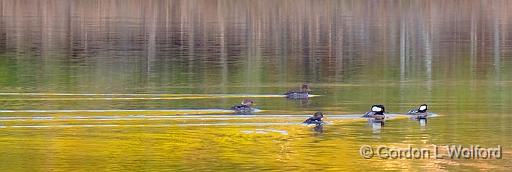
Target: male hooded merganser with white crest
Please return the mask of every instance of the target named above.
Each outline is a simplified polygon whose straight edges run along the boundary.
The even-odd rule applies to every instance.
[[[308,84],[303,84],[299,90],[291,90],[284,94],[287,98],[292,99],[307,99],[311,93],[312,90],[310,89]]]
[[[407,111],[407,115],[413,115],[413,118],[418,119],[426,119],[428,115],[428,106],[427,104],[423,104],[419,106],[418,109],[413,109],[408,112]]]
[[[254,103],[254,101],[250,99],[244,99],[241,103],[240,105],[236,105],[231,108],[233,110],[238,114],[249,114],[253,112],[255,110],[252,107],[252,106]]]
[[[372,122],[377,123],[381,123],[381,125],[384,125],[385,114],[385,107],[382,105],[373,105],[371,108],[371,110],[367,112],[363,115],[363,118],[368,118],[372,119]]]

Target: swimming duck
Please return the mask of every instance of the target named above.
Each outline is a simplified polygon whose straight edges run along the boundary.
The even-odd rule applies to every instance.
[[[325,123],[322,120],[322,119],[324,116],[322,112],[315,112],[313,116],[307,119],[302,123],[307,124],[323,125]]]
[[[381,123],[381,125],[384,125],[385,113],[384,115],[385,109],[386,108],[382,105],[373,105],[371,108],[371,110],[367,112],[363,115],[363,118],[369,118],[373,121],[370,122],[377,123]]]
[[[291,90],[284,94],[287,98],[292,99],[307,99],[311,93],[311,91],[308,84],[303,84],[299,90]]]
[[[236,105],[231,108],[233,110],[238,114],[248,114],[252,113],[254,109],[253,110],[252,106],[254,103],[254,101],[250,99],[244,99],[241,103],[240,105]]]
[[[428,106],[427,104],[423,104],[419,106],[418,109],[413,109],[408,112],[407,111],[407,115],[413,115],[413,118],[418,119],[426,119],[428,115]]]

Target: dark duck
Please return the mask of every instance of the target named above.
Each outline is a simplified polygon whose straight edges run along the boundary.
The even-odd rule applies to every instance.
[[[427,104],[423,104],[419,106],[418,109],[413,109],[408,112],[407,111],[407,115],[412,115],[414,119],[426,119],[428,115],[428,106]]]
[[[313,116],[305,120],[303,123],[307,125],[314,125],[313,131],[320,133],[323,133],[323,128],[324,122],[322,120],[324,116],[322,112],[315,112]]]
[[[308,84],[303,84],[299,90],[291,90],[284,94],[287,98],[292,99],[307,99],[311,93],[311,91]]]
[[[384,115],[385,109],[386,108],[382,105],[373,105],[371,108],[371,110],[367,112],[363,115],[363,118],[367,118],[372,119],[372,122],[377,123],[381,123],[381,125],[384,125],[385,113]]]
[[[323,125],[325,123],[322,120],[324,116],[322,112],[315,112],[313,116],[307,119],[302,123],[310,125],[309,124],[319,125]]]
[[[240,105],[236,105],[231,108],[231,109],[235,111],[235,113],[240,114],[248,114],[252,113],[254,109],[253,110],[252,106],[254,103],[254,101],[250,99],[246,99],[242,101]]]

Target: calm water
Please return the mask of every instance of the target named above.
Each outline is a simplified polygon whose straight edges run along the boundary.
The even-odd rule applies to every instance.
[[[512,166],[512,115],[512,11],[512,3],[508,1],[310,1],[231,0],[177,1],[153,0],[0,0],[0,110],[0,161],[0,171],[67,171],[71,170],[132,171],[164,170],[168,171],[317,170],[461,170],[509,170]],[[502,146],[504,159],[498,160],[383,160],[376,158],[365,160],[359,154],[359,147],[366,144],[374,146],[383,145],[405,148],[452,144],[479,145],[486,147]],[[385,104],[389,113],[402,113],[422,103],[427,103],[438,116],[430,119],[426,127],[405,118],[392,119],[380,130],[374,130],[363,120],[355,118],[377,103]],[[303,101],[288,100],[277,96],[304,83],[310,83],[315,94],[322,96]],[[226,109],[247,97],[252,97],[261,111],[253,116],[233,116]],[[327,124],[322,134],[299,124],[307,115],[319,110],[325,111]]]

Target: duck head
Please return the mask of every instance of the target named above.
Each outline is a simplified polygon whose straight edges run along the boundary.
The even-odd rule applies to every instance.
[[[315,112],[313,116],[315,119],[320,119],[321,120],[324,116],[322,112]]]
[[[310,89],[308,84],[303,84],[301,87],[301,91],[306,92],[311,92],[311,89]]]
[[[376,112],[378,114],[383,114],[385,111],[385,107],[382,105],[374,105],[371,107],[371,110],[372,112]]]
[[[242,105],[251,106],[254,104],[254,101],[250,99],[244,99],[241,103]]]
[[[421,105],[420,105],[417,111],[423,113],[427,112],[428,108],[427,104],[423,104]]]

